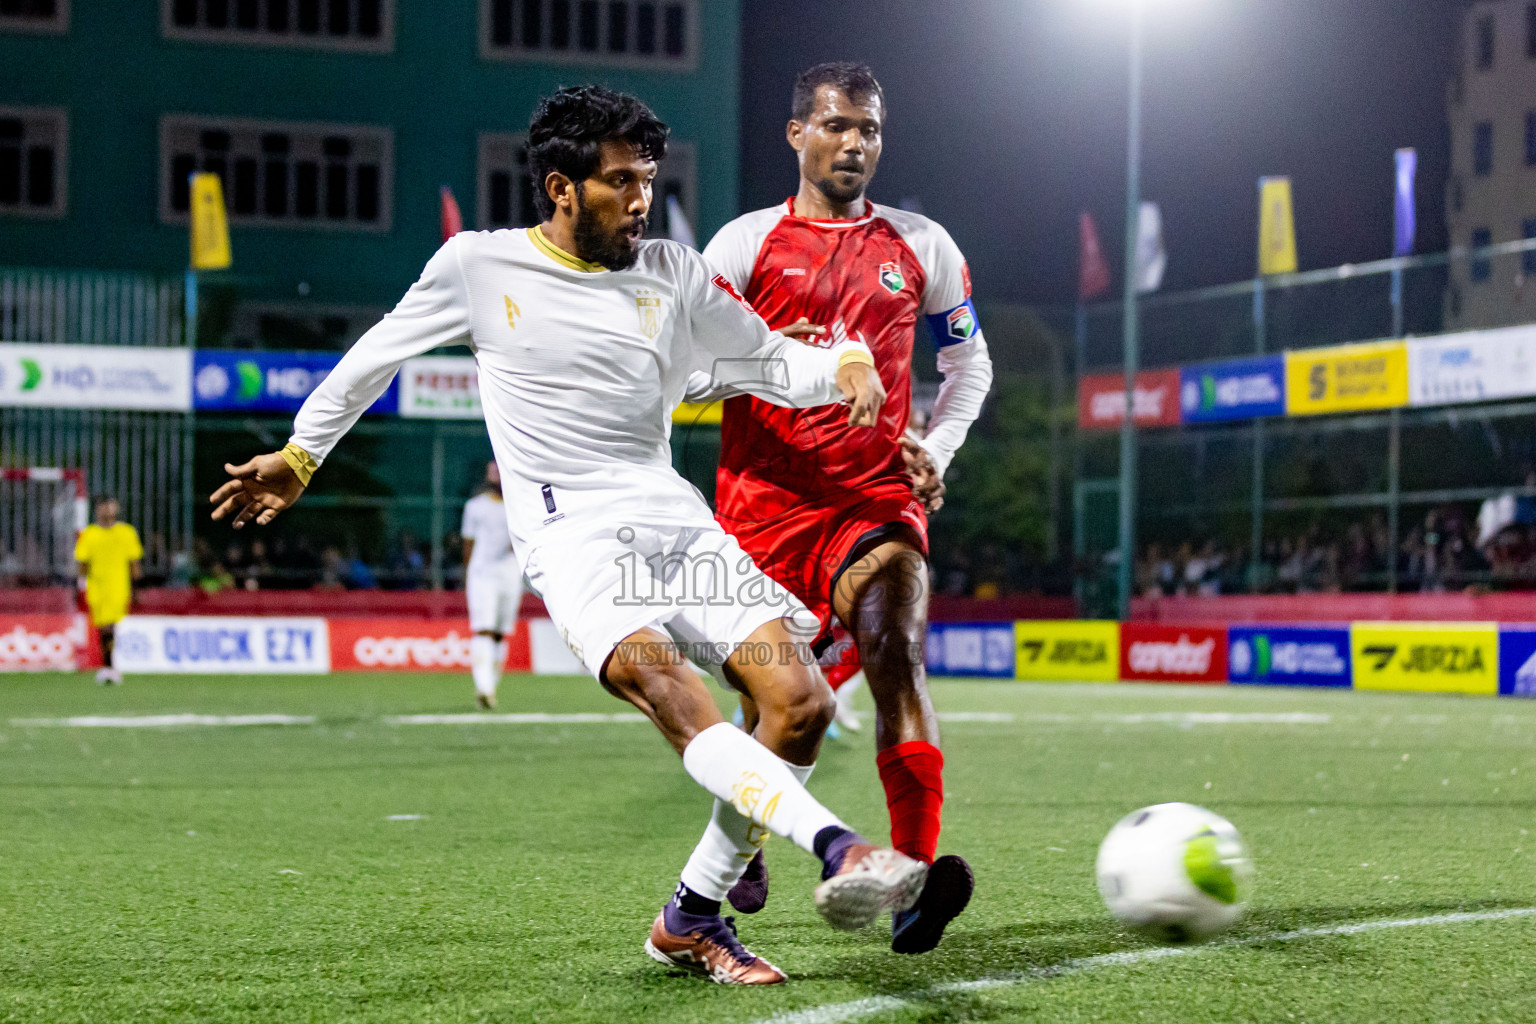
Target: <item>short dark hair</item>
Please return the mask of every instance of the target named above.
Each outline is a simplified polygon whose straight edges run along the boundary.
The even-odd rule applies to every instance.
[[[885,106],[883,91],[869,66],[861,62],[834,61],[819,64],[805,70],[797,78],[793,88],[791,116],[796,121],[806,121],[814,110],[817,90],[823,86],[835,87],[856,102],[872,97],[879,100],[883,113]]]
[[[116,503],[117,499],[114,495],[105,492],[101,492],[94,495],[92,503],[92,508],[98,508],[103,505],[109,503]]]
[[[586,180],[599,168],[603,142],[622,141],[631,144],[642,157],[658,162],[665,157],[668,128],[640,99],[598,85],[564,88],[541,100],[529,125],[527,158],[536,207],[542,219],[552,218],[555,207],[544,186],[549,173],[557,171],[577,183]]]

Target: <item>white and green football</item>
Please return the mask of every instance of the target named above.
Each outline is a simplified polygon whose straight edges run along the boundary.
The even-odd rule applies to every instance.
[[[1253,872],[1244,844],[1234,826],[1219,815],[1192,804],[1173,802],[1145,807],[1126,816],[1113,827],[1101,845],[1096,862],[1099,891],[1110,912],[1120,921],[1156,939],[1169,942],[1202,941],[1228,928],[1244,915]]]

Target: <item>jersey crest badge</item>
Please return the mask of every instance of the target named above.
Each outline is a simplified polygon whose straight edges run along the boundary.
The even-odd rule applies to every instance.
[[[879,281],[891,294],[899,294],[905,286],[905,281],[899,265],[893,261],[879,265]]]
[[[517,325],[517,320],[521,315],[520,309],[509,295],[504,295],[505,306],[508,325],[510,329],[515,329]]]
[[[718,273],[712,277],[712,283],[730,296],[749,312],[756,312],[751,305],[723,275]]]
[[[643,289],[636,292],[635,300],[638,313],[641,332],[649,339],[653,339],[660,333],[660,313],[661,301],[659,295],[652,291]]]
[[[969,302],[951,311],[947,316],[947,332],[949,337],[959,340],[966,340],[972,337],[976,331],[976,321]]]

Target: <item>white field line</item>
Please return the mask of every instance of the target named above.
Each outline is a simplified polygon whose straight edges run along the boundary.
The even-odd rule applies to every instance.
[[[316,725],[317,717],[274,714],[220,716],[195,714],[167,714],[135,716],[87,716],[63,718],[12,718],[9,724],[14,727],[126,728],[160,728],[184,726],[241,726]]]
[[[1054,965],[962,982],[945,983],[901,996],[883,995],[777,1014],[753,1024],[844,1024],[878,1014],[917,1008],[916,1004],[951,995],[1001,989],[1102,968],[1131,966],[1171,958],[1192,956],[1210,952],[1316,938],[1353,935],[1396,928],[1449,926],[1536,916],[1536,907],[1496,911],[1456,913],[1414,918],[1380,920],[1317,928],[1309,928],[1192,946],[1169,946],[1105,954],[1071,960]]]
[[[459,714],[431,714],[387,716],[382,719],[384,723],[392,725],[494,724],[584,724],[607,723],[640,723],[648,721],[643,714],[635,713],[602,714],[598,713],[507,713],[503,714],[463,713]]]

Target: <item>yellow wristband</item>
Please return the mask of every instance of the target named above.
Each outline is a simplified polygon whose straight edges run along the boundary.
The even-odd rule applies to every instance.
[[[319,463],[307,451],[292,443],[288,443],[279,453],[298,478],[303,486],[308,487],[312,478],[313,473],[319,468]]]
[[[841,354],[838,361],[838,368],[853,363],[862,363],[874,367],[875,363],[872,356],[869,352],[858,349],[848,349]]]

